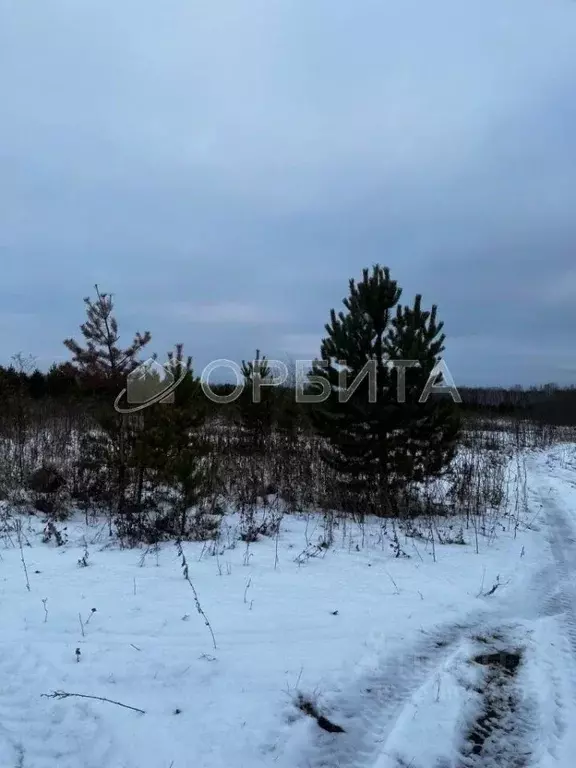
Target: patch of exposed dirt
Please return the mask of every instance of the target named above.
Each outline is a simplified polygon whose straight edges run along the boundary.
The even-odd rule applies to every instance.
[[[471,663],[482,667],[482,683],[476,689],[480,702],[480,711],[466,732],[457,768],[472,768],[488,766],[507,768],[524,768],[528,765],[532,752],[528,738],[530,717],[517,682],[517,677],[523,661],[523,650],[519,648],[495,648],[494,640],[503,640],[500,634],[489,637],[479,637],[475,638],[484,648],[471,658]]]

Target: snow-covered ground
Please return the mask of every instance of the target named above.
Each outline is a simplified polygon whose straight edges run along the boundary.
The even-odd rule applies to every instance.
[[[231,531],[216,554],[202,544],[184,544],[189,574],[214,633],[217,648],[195,602],[174,544],[163,544],[157,553],[111,548],[104,530],[69,521],[65,546],[43,543],[36,519],[24,520],[22,553],[14,534],[0,547],[0,768],[320,768],[462,768],[466,766],[574,766],[576,743],[576,446],[563,445],[528,456],[528,506],[518,527],[504,522],[495,536],[476,538],[473,531],[464,529],[465,544],[431,546],[422,539],[401,539],[407,558],[397,558],[379,522],[337,527],[334,546],[308,559],[297,556],[320,536],[321,517],[286,516],[279,538],[264,538],[247,548]],[[341,732],[328,733],[294,705],[300,693]],[[58,691],[111,700],[77,697],[49,698]],[[88,567],[79,565],[87,541]]]

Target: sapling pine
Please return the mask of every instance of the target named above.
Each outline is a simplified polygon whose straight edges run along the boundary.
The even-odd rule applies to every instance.
[[[119,348],[120,333],[115,315],[112,295],[101,291],[96,284],[96,299],[85,298],[86,320],[80,328],[84,341],[84,347],[72,338],[65,339],[64,344],[74,357],[71,364],[83,391],[95,391],[94,406],[94,417],[98,425],[98,435],[84,435],[83,452],[92,464],[96,462],[106,476],[106,491],[101,494],[109,510],[109,525],[111,534],[113,516],[120,527],[128,519],[124,513],[128,510],[133,465],[135,461],[134,448],[136,433],[136,422],[112,407],[113,398],[120,393],[128,377],[138,366],[138,357],[152,338],[149,332],[135,334],[133,341],[128,347]]]

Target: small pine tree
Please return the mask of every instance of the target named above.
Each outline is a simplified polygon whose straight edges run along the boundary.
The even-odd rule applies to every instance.
[[[215,482],[209,458],[209,443],[202,429],[206,416],[206,410],[200,394],[200,383],[193,370],[191,357],[184,358],[182,344],[177,344],[175,352],[169,352],[167,367],[179,383],[174,392],[174,401],[168,405],[156,404],[139,412],[142,423],[134,454],[137,467],[137,507],[142,511],[142,492],[147,478],[149,500],[154,495],[159,501],[153,521],[142,515],[140,520],[132,518],[125,527],[133,540],[142,533],[151,540],[170,534],[182,538],[200,538],[206,532],[203,527],[203,504],[214,488]]]
[[[266,356],[260,357],[260,350],[257,349],[255,359],[250,361],[242,361],[242,372],[244,379],[244,388],[239,399],[238,403],[243,431],[242,447],[250,454],[261,454],[265,448],[266,440],[272,430],[273,408],[273,391],[267,384],[270,377],[270,369]]]
[[[35,400],[43,398],[46,394],[46,380],[44,374],[36,368],[29,377],[28,386],[30,396]]]
[[[119,335],[118,324],[113,312],[114,308],[112,295],[101,293],[97,284],[95,288],[97,297],[95,302],[88,297],[84,298],[87,320],[79,327],[87,345],[83,347],[71,338],[65,340],[64,344],[73,356],[73,362],[83,380],[93,383],[97,388],[108,385],[107,389],[111,390],[119,385],[123,386],[126,377],[138,364],[137,357],[151,339],[151,335],[148,331],[143,334],[137,332],[131,345],[124,349],[119,348]]]
[[[411,481],[421,481],[442,471],[452,457],[458,430],[458,418],[452,402],[439,401],[434,396],[425,403],[418,402],[428,378],[443,349],[442,325],[436,321],[436,308],[423,313],[420,296],[416,297],[413,308],[398,306],[402,291],[387,269],[375,264],[371,273],[365,268],[361,282],[349,280],[349,296],[343,300],[345,311],[331,310],[330,321],[325,327],[327,335],[322,342],[320,359],[313,365],[311,382],[318,377],[328,380],[330,395],[328,400],[313,409],[312,417],[317,430],[327,444],[322,453],[323,459],[337,474],[340,500],[345,507],[362,515],[366,511],[381,515],[393,514],[397,511],[400,495]],[[420,367],[406,369],[406,402],[399,402],[397,395],[397,373],[389,364],[391,360],[418,360]],[[368,366],[371,372],[350,391],[350,386]]]
[[[85,347],[70,337],[63,342],[73,356],[72,364],[76,370],[78,379],[82,386],[93,391],[97,397],[93,415],[99,428],[98,432],[87,434],[84,441],[80,472],[97,476],[102,465],[111,476],[110,482],[105,478],[99,493],[101,500],[105,501],[119,516],[124,513],[127,502],[129,479],[130,455],[138,422],[114,410],[114,397],[125,385],[127,375],[138,366],[137,356],[151,340],[150,333],[137,333],[129,346],[123,349],[119,345],[120,336],[111,294],[101,293],[96,284],[96,299],[84,298],[87,319],[80,327],[85,343]]]
[[[271,387],[267,386],[270,376],[270,367],[265,356],[261,356],[257,348],[254,360],[242,362],[242,371],[244,378],[244,388],[237,402],[240,422],[237,450],[241,458],[242,472],[238,479],[239,500],[243,511],[247,508],[254,509],[259,496],[264,496],[268,479],[266,475],[265,454],[269,450],[273,424],[273,392]]]

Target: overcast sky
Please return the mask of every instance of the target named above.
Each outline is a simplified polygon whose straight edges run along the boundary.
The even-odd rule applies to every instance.
[[[0,363],[17,352],[34,355],[41,367],[67,356],[61,339],[76,334],[83,319],[83,299],[96,283],[114,294],[125,340],[137,329],[154,334],[150,350],[161,355],[181,340],[200,368],[214,357],[249,358],[257,346],[271,357],[314,357],[331,307],[340,307],[349,279],[376,261],[389,266],[409,302],[420,291],[426,304],[436,303],[448,337],[445,358],[457,384],[576,383],[576,4],[570,0],[222,0],[0,0]]]

